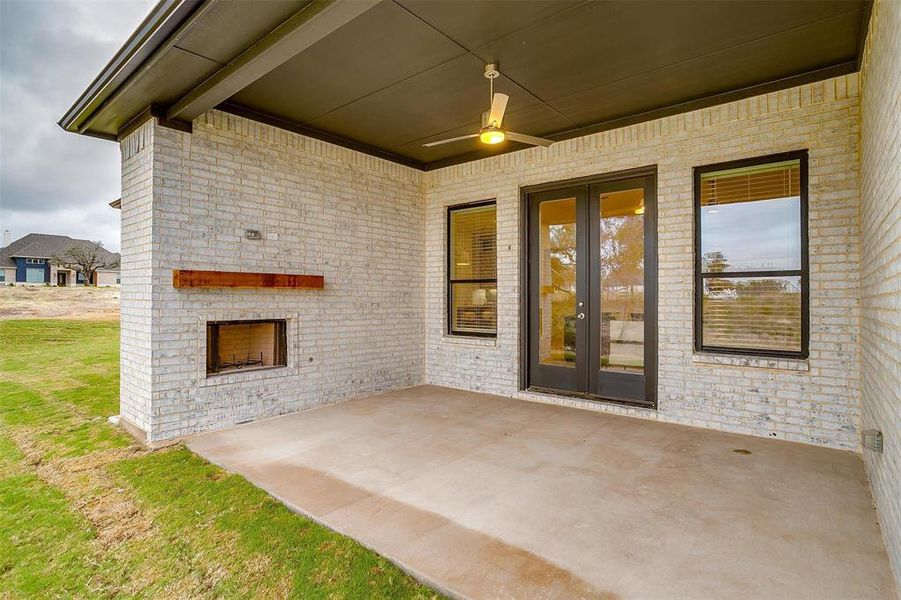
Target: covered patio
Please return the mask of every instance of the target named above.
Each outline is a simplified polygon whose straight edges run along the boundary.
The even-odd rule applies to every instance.
[[[464,597],[892,598],[889,560],[901,587],[901,367],[899,118],[901,3],[890,0],[723,2],[340,0],[253,2],[162,0],[59,122],[68,131],[118,141],[122,160],[122,267],[121,422],[151,446],[185,438],[198,453],[245,476],[294,507],[373,547],[439,588]]]
[[[187,446],[206,458],[249,479],[300,512],[357,539],[448,594],[476,598],[889,598],[893,592],[892,577],[861,457],[856,453],[617,416],[429,385],[421,385],[191,437]]]

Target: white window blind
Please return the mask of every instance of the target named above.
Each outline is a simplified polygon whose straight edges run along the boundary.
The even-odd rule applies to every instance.
[[[448,254],[449,295],[448,299],[450,334],[496,335],[496,298],[497,294],[496,273],[496,205],[492,203],[476,206],[449,209]]]
[[[787,351],[799,352],[801,348],[801,300],[800,277],[775,277],[769,278],[748,277],[744,278],[709,278],[704,280],[703,299],[703,340],[706,345],[754,350]]]
[[[746,351],[767,355],[802,355],[804,342],[806,261],[803,245],[802,158],[702,171],[698,179],[699,237],[698,277],[699,348],[704,349]]]
[[[800,160],[792,160],[706,173],[701,176],[701,206],[710,206],[800,196]]]

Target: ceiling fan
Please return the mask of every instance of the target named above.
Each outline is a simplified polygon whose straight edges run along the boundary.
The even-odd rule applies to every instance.
[[[501,143],[506,139],[535,146],[549,146],[555,142],[547,139],[508,131],[501,128],[504,114],[509,98],[506,94],[493,92],[493,82],[500,74],[495,64],[487,64],[485,68],[484,77],[489,80],[490,102],[490,110],[482,113],[482,126],[480,132],[423,144],[424,147],[431,147],[478,137],[482,143],[492,145]]]

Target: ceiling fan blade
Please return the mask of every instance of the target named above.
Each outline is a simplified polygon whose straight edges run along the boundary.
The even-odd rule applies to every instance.
[[[492,99],[491,107],[488,119],[489,124],[499,128],[501,125],[509,98],[508,95],[501,93],[495,93]]]
[[[442,140],[433,142],[426,143],[421,146],[425,147],[431,147],[464,140],[478,137],[480,135],[477,133]]]
[[[536,146],[541,146],[546,147],[551,145],[555,142],[548,139],[522,134],[511,132],[505,132],[507,140],[519,142]]]

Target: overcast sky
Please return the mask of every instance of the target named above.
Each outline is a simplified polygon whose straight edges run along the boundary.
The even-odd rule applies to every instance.
[[[119,213],[107,205],[120,195],[118,147],[115,143],[65,132],[56,123],[105,65],[154,5],[154,0],[90,0],[68,1],[30,0],[0,0],[0,230],[10,230],[14,240],[30,232],[50,233],[102,241],[107,249],[119,251]]]

